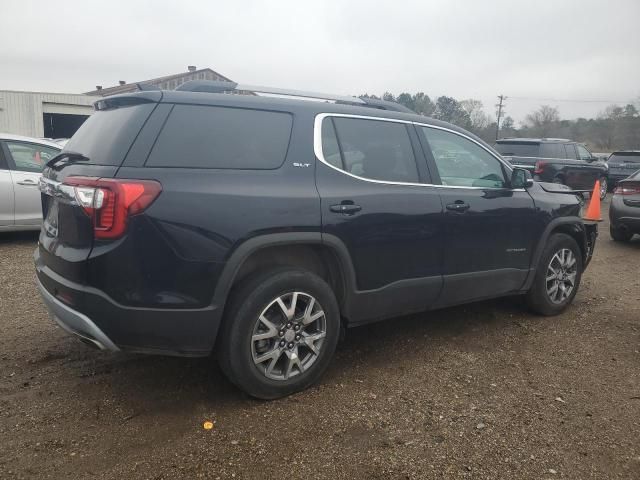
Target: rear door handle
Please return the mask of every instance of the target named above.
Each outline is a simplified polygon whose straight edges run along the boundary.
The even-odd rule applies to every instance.
[[[343,213],[341,214],[351,215],[359,211],[363,208],[361,206],[353,204],[342,203],[340,204],[330,206],[330,211],[337,213]]]
[[[452,211],[462,213],[466,212],[470,207],[470,205],[460,200],[459,200],[454,203],[448,204],[446,205],[446,209]]]
[[[37,183],[32,180],[26,179],[27,180],[18,181],[17,183],[18,185],[29,186],[37,186]]]

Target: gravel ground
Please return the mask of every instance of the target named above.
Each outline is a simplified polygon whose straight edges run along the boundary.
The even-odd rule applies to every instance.
[[[31,256],[37,237],[32,234],[2,234],[0,244],[0,478],[192,479],[197,478],[400,478],[575,479],[640,478],[640,238],[625,246],[610,241],[606,222],[601,225],[599,244],[573,306],[557,318],[541,318],[528,313],[516,297],[396,319],[349,331],[321,384],[287,399],[269,402],[254,401],[233,388],[210,360],[116,355],[100,353],[69,337],[49,320],[35,288]],[[214,429],[203,430],[204,420],[214,421]]]

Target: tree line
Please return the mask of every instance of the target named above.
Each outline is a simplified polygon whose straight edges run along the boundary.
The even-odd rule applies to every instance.
[[[507,116],[500,120],[499,138],[510,137],[543,137],[566,138],[587,144],[593,152],[608,152],[625,149],[640,149],[640,114],[636,105],[630,103],[624,106],[610,105],[594,118],[580,118],[573,120],[561,120],[559,108],[548,105],[542,105],[536,110],[528,114],[518,128],[512,117]],[[399,103],[419,114],[452,123],[470,131],[489,143],[494,143],[496,136],[496,117],[486,113],[482,102],[476,99],[459,100],[448,96],[440,96],[434,101],[422,91],[414,94],[403,92],[396,96],[388,91],[381,96],[363,94],[364,98],[378,98]]]

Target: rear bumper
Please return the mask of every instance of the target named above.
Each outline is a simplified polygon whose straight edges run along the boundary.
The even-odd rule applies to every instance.
[[[38,249],[34,255],[39,288],[44,302],[55,320],[62,328],[99,348],[107,350],[182,356],[206,356],[210,354],[214,344],[221,318],[221,310],[213,305],[201,309],[147,308],[125,306],[116,302],[98,289],[69,281],[51,270],[39,260]]]
[[[38,278],[37,283],[43,300],[53,319],[67,332],[89,342],[95,346],[102,350],[118,351],[120,350],[95,324],[91,319],[81,313],[74,310],[63,303],[46,290]]]

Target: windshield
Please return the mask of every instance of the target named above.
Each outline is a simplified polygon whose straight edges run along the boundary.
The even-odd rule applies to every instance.
[[[612,163],[640,163],[640,152],[630,152],[628,153],[614,153],[610,156],[608,161]]]
[[[500,142],[495,145],[495,147],[500,154],[508,156],[537,157],[539,153],[539,143],[523,142]]]
[[[64,152],[76,152],[86,156],[91,164],[120,166],[126,154],[146,120],[155,106],[152,102],[136,105],[95,112],[87,119],[69,141],[64,145]]]

